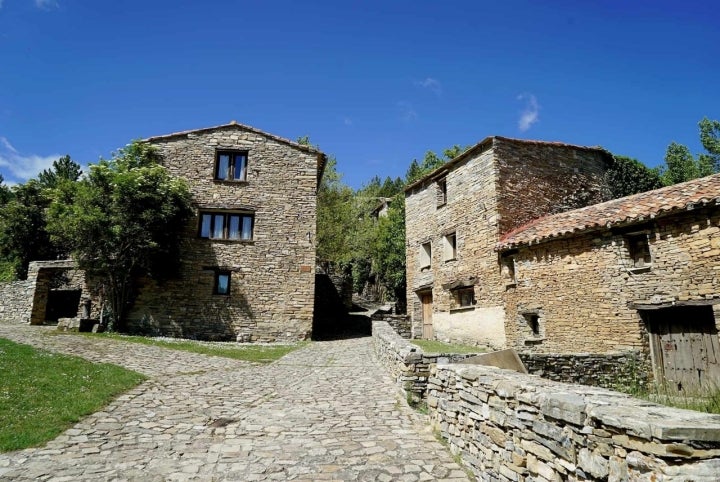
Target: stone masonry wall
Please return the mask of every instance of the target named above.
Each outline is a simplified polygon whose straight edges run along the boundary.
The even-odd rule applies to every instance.
[[[19,281],[0,283],[0,319],[11,322],[24,323],[29,323],[32,309],[32,299],[35,285],[34,280],[23,280]]]
[[[387,367],[399,386],[416,401],[420,401],[426,397],[427,389],[427,383],[430,372],[430,367],[438,363],[456,362],[469,357],[475,356],[477,354],[458,354],[424,353],[420,347],[403,338],[385,321],[372,321],[372,334],[376,354],[383,364]]]
[[[644,386],[649,382],[651,371],[647,358],[638,352],[631,351],[622,353],[608,354],[554,354],[520,353],[519,355],[528,372],[550,380],[614,389],[621,386],[632,387]]]
[[[130,318],[138,329],[143,325],[167,335],[210,339],[239,339],[257,341],[308,339],[312,328],[315,276],[316,198],[318,171],[318,152],[236,125],[149,139],[159,150],[170,174],[184,179],[188,182],[196,209],[195,214],[186,227],[181,250],[180,278],[160,284],[147,280],[142,281]],[[249,241],[199,239],[199,210],[210,210],[254,213],[253,239]],[[216,150],[242,150],[248,152],[247,181],[219,181],[214,179]],[[230,295],[213,295],[215,274],[218,270],[231,271]]]
[[[720,473],[720,416],[664,407],[604,389],[559,383],[492,367],[460,365],[439,365],[432,369],[428,385],[428,406],[433,425],[448,442],[452,452],[459,455],[480,481],[649,481],[683,481],[704,482],[717,481]]]
[[[406,233],[407,311],[413,319],[413,336],[422,337],[422,308],[418,291],[424,289],[432,293],[434,338],[443,340],[472,342],[482,340],[499,347],[505,344],[500,298],[500,277],[495,261],[497,256],[492,249],[498,238],[498,220],[496,203],[495,164],[492,150],[480,150],[456,166],[446,175],[447,199],[445,204],[438,205],[438,183],[428,182],[406,193]],[[476,306],[452,312],[456,305],[452,291],[442,289],[442,285],[471,278],[478,280],[474,287]],[[456,233],[456,255],[454,259],[445,260],[444,249],[445,235]],[[420,253],[423,243],[431,243],[431,262],[429,267],[420,266]]]
[[[607,188],[604,174],[610,164],[610,155],[600,149],[576,147],[559,144],[526,142],[500,138],[495,138],[493,145],[497,166],[499,231],[501,236],[506,233],[544,215],[561,212],[593,204],[607,200]]]
[[[517,141],[495,137],[491,143],[477,146],[463,160],[452,165],[444,176],[447,194],[445,204],[438,203],[440,173],[406,192],[406,248],[408,313],[412,315],[414,337],[422,337],[422,308],[420,294],[432,292],[434,338],[449,341],[460,341],[498,349],[506,345],[505,330],[506,316],[502,298],[505,287],[495,246],[501,234],[534,217],[595,201],[604,188],[603,173],[607,166],[607,154],[602,150],[547,143]],[[450,284],[458,282],[474,290],[475,305],[460,307]],[[454,259],[446,260],[443,251],[444,237],[451,232],[456,234],[456,255]],[[421,251],[424,243],[431,244],[431,266],[421,266]],[[574,190],[595,193],[589,197],[573,197]]]
[[[716,209],[701,209],[659,219],[639,227],[646,230],[653,264],[649,269],[637,270],[631,268],[627,243],[623,235],[608,230],[560,239],[522,248],[515,256],[516,285],[508,287],[504,295],[508,344],[520,351],[540,353],[605,353],[633,351],[649,352],[646,328],[636,307],[678,303],[713,304],[720,300],[720,278],[716,275],[720,267],[720,212]],[[534,334],[528,321],[528,315],[537,315],[540,333]]]
[[[376,313],[371,316],[372,321],[384,321],[402,338],[407,339],[412,339],[412,329],[409,315],[397,315],[386,313]]]

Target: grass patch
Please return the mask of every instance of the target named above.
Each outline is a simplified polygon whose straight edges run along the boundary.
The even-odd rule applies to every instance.
[[[691,393],[677,392],[662,386],[646,386],[638,384],[616,384],[613,388],[617,391],[629,394],[634,397],[671,407],[697,411],[713,414],[720,414],[720,388],[704,389]]]
[[[0,259],[0,282],[8,282],[16,280],[15,271],[15,262],[10,260]]]
[[[196,353],[206,355],[216,356],[259,363],[270,363],[293,351],[306,346],[309,342],[299,342],[291,344],[276,344],[270,345],[248,344],[238,344],[230,342],[204,342],[184,339],[162,338],[123,335],[114,333],[104,333],[100,334],[81,333],[86,336],[114,339],[129,342]]]
[[[0,339],[0,452],[16,450],[39,445],[54,438],[82,417],[97,411],[119,394],[137,385],[145,379],[143,375],[114,365],[92,363],[77,357],[57,354]]]
[[[485,349],[480,347],[460,344],[447,343],[435,340],[423,340],[415,339],[410,342],[420,347],[424,352],[429,353],[458,354],[482,353],[486,351]]]

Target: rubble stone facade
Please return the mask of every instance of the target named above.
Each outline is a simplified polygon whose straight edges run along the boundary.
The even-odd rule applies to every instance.
[[[413,321],[413,335],[483,345],[498,349],[505,346],[505,309],[503,301],[507,280],[495,246],[502,235],[539,216],[577,207],[600,200],[606,188],[604,177],[611,156],[603,149],[574,146],[557,143],[513,140],[500,137],[489,137],[452,161],[407,188],[406,193],[406,221],[407,305]],[[432,333],[423,332],[423,298],[426,303],[431,295]],[[579,190],[588,194],[579,200],[574,194]]]
[[[238,339],[244,341],[298,340],[308,338],[312,329],[315,277],[316,194],[325,159],[324,155],[314,149],[235,123],[226,125],[146,139],[157,147],[162,157],[162,163],[171,175],[186,180],[192,194],[195,214],[185,228],[181,251],[180,277],[159,284],[150,280],[141,280],[134,306],[129,315],[130,325],[136,329],[176,336],[206,339]]]

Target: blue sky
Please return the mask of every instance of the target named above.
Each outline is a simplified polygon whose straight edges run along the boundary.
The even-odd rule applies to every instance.
[[[291,139],[306,135],[325,152],[336,157],[346,182],[356,188],[374,176],[402,176],[411,160],[455,144],[470,145],[489,135],[560,141],[584,145],[600,145],[616,153],[633,156],[652,166],[661,163],[667,145],[675,140],[700,153],[697,123],[703,116],[720,119],[720,11],[712,1],[618,0],[392,1],[180,1],[0,0],[0,173],[10,182],[22,182],[66,153],[82,164],[96,161],[133,139],[226,123],[233,120]]]

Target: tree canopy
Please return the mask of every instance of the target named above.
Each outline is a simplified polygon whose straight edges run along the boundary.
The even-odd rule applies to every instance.
[[[184,181],[171,177],[158,162],[159,157],[153,146],[140,141],[136,141],[114,154],[112,158],[90,166],[89,173],[75,184],[73,192],[54,199],[49,209],[48,228],[52,240],[69,250],[81,269],[102,280],[106,299],[115,329],[122,331],[125,327],[125,317],[134,293],[135,279],[142,275],[163,279],[178,267],[179,259],[179,236],[191,214],[189,192]]]
[[[668,146],[665,156],[665,165],[661,170],[661,179],[666,186],[714,174],[720,172],[720,121],[712,120],[705,117],[698,123],[700,140],[706,152],[694,157],[686,146],[673,142]]]

